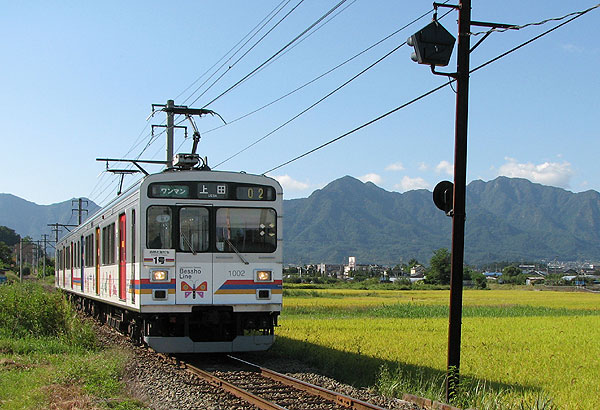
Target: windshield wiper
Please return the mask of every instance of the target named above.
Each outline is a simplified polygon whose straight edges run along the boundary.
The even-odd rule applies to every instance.
[[[244,264],[248,265],[249,263],[241,254],[228,238],[225,238],[226,243],[230,246],[242,261]]]
[[[196,255],[197,253],[193,248],[192,244],[190,242],[184,233],[181,233],[181,237],[183,238],[185,243],[187,244],[193,255]]]

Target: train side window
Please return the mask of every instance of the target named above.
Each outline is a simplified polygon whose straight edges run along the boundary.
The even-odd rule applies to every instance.
[[[152,249],[172,249],[172,211],[170,207],[166,206],[150,206],[147,210],[147,233],[146,231],[147,248]]]
[[[102,265],[110,265],[115,263],[115,243],[116,245],[115,236],[115,223],[113,223],[103,228],[102,229]]]
[[[193,207],[182,207],[179,212],[180,226],[179,250],[186,252],[198,252],[207,251],[209,246],[209,212],[207,208]]]
[[[216,214],[216,244],[217,250],[222,252],[259,253],[270,253],[275,251],[277,247],[276,213],[273,209],[265,208],[219,208]]]

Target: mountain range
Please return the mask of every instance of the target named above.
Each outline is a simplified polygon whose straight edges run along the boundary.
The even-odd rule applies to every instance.
[[[435,250],[444,247],[450,249],[451,219],[434,206],[431,192],[423,189],[401,193],[387,191],[370,182],[364,183],[350,176],[345,176],[312,193],[308,198],[284,200],[284,263],[346,263],[349,256],[355,256],[358,263],[398,264],[414,257],[426,265]],[[499,177],[489,182],[477,180],[467,185],[467,213],[465,229],[465,262],[474,265],[499,261],[578,260],[600,261],[600,194],[593,190],[575,193],[559,188],[532,183],[526,179]],[[76,223],[77,217],[70,200],[52,205],[39,205],[9,194],[0,194],[0,224],[15,230],[20,235],[39,239],[42,233],[51,233],[48,224],[59,222],[64,224]],[[90,200],[87,205],[91,216],[99,207]]]
[[[355,256],[359,264],[368,263],[394,264],[414,258],[427,264],[435,249],[451,246],[451,219],[435,207],[429,190],[415,190],[402,193],[387,191],[370,182],[364,183],[348,175],[332,182],[323,188],[314,192],[307,198],[288,200],[284,202],[284,259],[290,263],[345,263],[349,256]],[[517,178],[500,177],[488,182],[477,180],[467,184],[467,212],[465,230],[465,262],[474,265],[498,261],[571,260],[600,260],[600,194],[595,191],[573,193],[560,188],[545,186]]]
[[[69,200],[62,202],[49,205],[40,205],[10,194],[0,193],[0,226],[6,226],[12,229],[22,237],[29,236],[34,240],[39,240],[42,234],[50,234],[49,239],[54,241],[55,237],[48,225],[57,223],[64,224],[77,224],[78,217],[76,212],[71,211],[78,208],[77,200]],[[100,207],[90,200],[86,200],[87,204],[88,214],[91,215]],[[62,233],[66,232],[63,227]],[[84,212],[84,219],[87,217]]]

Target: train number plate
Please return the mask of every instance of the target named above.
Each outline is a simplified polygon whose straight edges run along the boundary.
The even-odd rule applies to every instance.
[[[144,254],[143,261],[145,266],[175,266],[175,249],[144,249]]]

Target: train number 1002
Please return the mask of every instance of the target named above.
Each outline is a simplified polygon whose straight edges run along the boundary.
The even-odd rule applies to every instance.
[[[245,270],[229,270],[229,276],[234,277],[241,277],[245,276]]]

